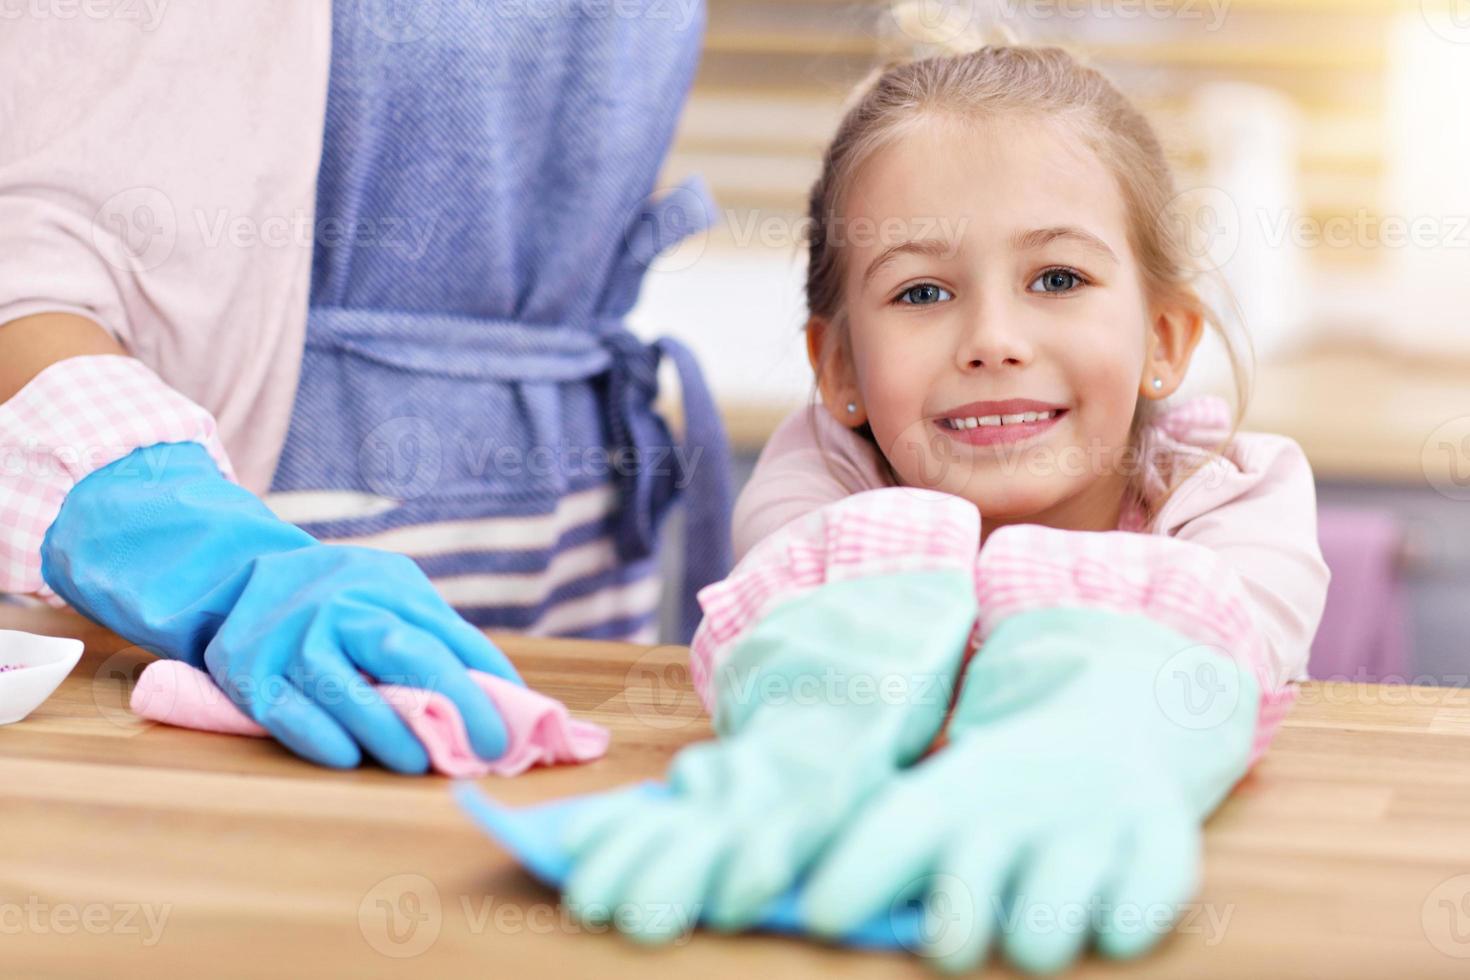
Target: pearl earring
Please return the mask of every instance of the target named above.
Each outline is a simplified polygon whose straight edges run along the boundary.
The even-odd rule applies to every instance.
[[[1160,390],[1163,386],[1163,379],[1156,377],[1152,381],[1152,385],[1155,390]]]
[[[857,406],[855,402],[851,401],[847,403],[846,408],[848,414],[855,414],[857,410]]]

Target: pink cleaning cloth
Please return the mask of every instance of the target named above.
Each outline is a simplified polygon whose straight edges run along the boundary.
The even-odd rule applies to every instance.
[[[472,750],[463,721],[450,699],[436,692],[393,684],[375,685],[381,697],[395,709],[426,748],[433,771],[455,778],[472,778],[486,775],[515,776],[538,764],[591,762],[605,754],[611,735],[603,726],[572,718],[562,703],[541,693],[487,673],[469,669],[468,675],[483,689],[501,715],[510,743],[503,757],[488,762]],[[143,718],[181,727],[256,737],[269,737],[269,733],[237,707],[206,672],[178,660],[157,660],[144,669],[129,699],[132,710]]]

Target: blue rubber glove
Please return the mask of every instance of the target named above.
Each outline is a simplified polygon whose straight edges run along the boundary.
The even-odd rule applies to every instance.
[[[1217,649],[1199,644],[1145,617],[1085,609],[1053,609],[1019,614],[996,629],[970,664],[949,728],[949,744],[893,781],[835,843],[816,866],[801,899],[801,917],[817,932],[834,937],[907,899],[923,898],[928,916],[923,953],[947,970],[971,969],[997,944],[1020,969],[1045,973],[1068,965],[1091,936],[1105,955],[1138,956],[1158,940],[1197,885],[1201,823],[1247,769],[1260,693],[1254,677]],[[1187,683],[1204,678],[1205,691]]]
[[[224,478],[201,444],[189,442],[148,446],[88,475],[71,490],[42,544],[42,575],[47,584],[81,613],[156,654],[204,667],[238,706],[294,752],[319,764],[344,768],[358,765],[363,749],[388,768],[418,774],[429,766],[425,748],[361,673],[377,681],[434,690],[450,698],[464,719],[472,745],[485,759],[503,755],[508,739],[497,710],[466,672],[469,667],[520,682],[505,655],[447,604],[408,557],[368,548],[326,545],[274,515],[256,496]]]
[[[965,572],[953,570],[888,574],[827,584],[786,602],[765,617],[734,647],[716,674],[715,728],[722,738],[683,748],[672,764],[666,796],[628,794],[580,811],[562,838],[572,860],[564,897],[569,910],[590,922],[612,921],[635,938],[652,943],[673,940],[696,918],[722,930],[754,926],[773,900],[788,890],[836,828],[896,771],[923,751],[941,727],[976,612],[972,578]]]

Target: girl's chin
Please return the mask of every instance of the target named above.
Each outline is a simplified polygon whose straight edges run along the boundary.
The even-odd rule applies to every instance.
[[[1034,482],[1024,477],[987,475],[970,479],[956,479],[957,474],[950,472],[944,480],[922,482],[922,474],[913,474],[921,479],[910,479],[904,474],[906,484],[915,487],[925,487],[965,499],[976,506],[983,518],[1013,522],[1023,522],[1028,518],[1033,518],[1055,506],[1059,501],[1058,487],[1053,483],[1049,485],[1028,485]]]

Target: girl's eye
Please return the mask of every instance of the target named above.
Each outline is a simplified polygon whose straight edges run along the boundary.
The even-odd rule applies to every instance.
[[[922,283],[911,287],[899,294],[895,301],[907,305],[929,305],[947,299],[953,299],[952,294],[933,283]]]
[[[1028,291],[1040,293],[1063,293],[1072,291],[1085,283],[1080,275],[1068,269],[1062,268],[1053,268],[1044,271],[1028,286]]]

